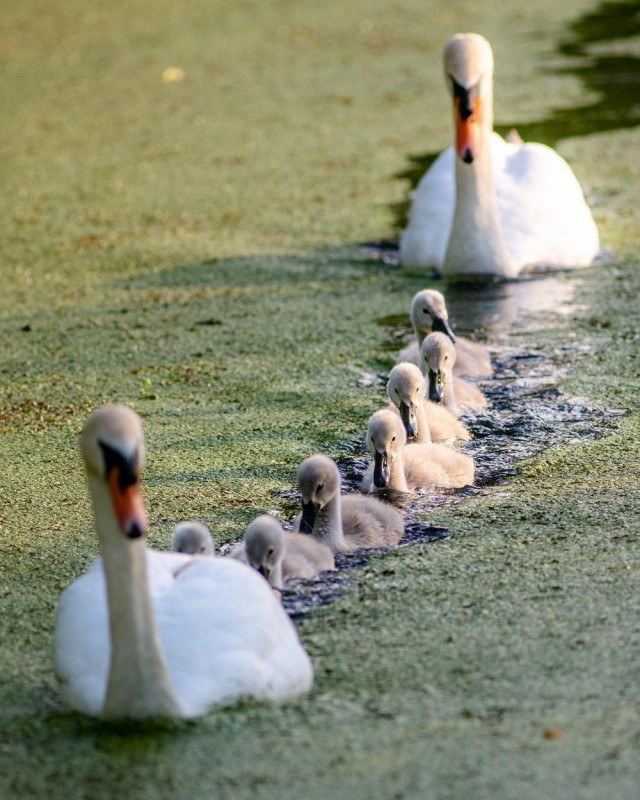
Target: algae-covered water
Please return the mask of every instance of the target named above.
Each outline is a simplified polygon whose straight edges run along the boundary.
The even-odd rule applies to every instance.
[[[6,2],[0,32],[3,122],[0,201],[4,284],[0,299],[0,797],[15,798],[457,798],[637,798],[640,773],[638,488],[639,274],[637,66],[639,37],[636,3],[467,1],[426,5],[415,0],[331,2],[116,2],[98,5]],[[380,380],[408,333],[408,303],[427,277],[401,270],[359,243],[395,239],[402,221],[398,211],[429,154],[450,143],[450,114],[439,65],[442,43],[457,30],[478,30],[492,41],[496,59],[496,123],[556,146],[573,166],[591,201],[608,258],[591,269],[537,279],[518,287],[445,287],[456,329],[486,339],[501,366],[491,413],[474,422],[482,487],[459,502],[446,495],[411,512],[434,539],[370,557],[299,623],[300,637],[314,660],[317,681],[308,699],[278,708],[247,702],[187,724],[105,726],[65,710],[51,669],[52,630],[59,593],[98,553],[76,436],[88,410],[106,399],[127,402],[142,413],[149,449],[145,480],[153,546],[168,547],[174,523],[188,516],[205,520],[221,543],[237,538],[253,515],[269,510],[288,520],[299,461],[320,449],[353,468],[368,415],[382,403]],[[491,449],[501,436],[500,463]]]

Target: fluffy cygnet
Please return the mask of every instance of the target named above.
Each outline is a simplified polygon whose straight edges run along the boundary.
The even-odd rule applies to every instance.
[[[203,524],[196,521],[186,521],[176,526],[172,540],[172,550],[179,553],[194,555],[213,556],[215,551],[215,547],[212,535],[209,529]]]
[[[256,518],[246,529],[243,542],[232,551],[232,556],[250,565],[263,575],[273,588],[282,589],[287,581],[296,578],[314,578],[319,572],[335,569],[333,554],[328,547],[308,535],[292,532],[285,533],[279,522],[267,513]]]
[[[306,459],[301,465],[298,472],[298,483],[302,501],[302,513],[298,523],[300,531],[313,534],[316,539],[328,546],[333,553],[350,552],[359,548],[367,548],[396,545],[404,533],[404,524],[401,516],[395,508],[374,498],[357,493],[341,495],[340,475],[336,464],[328,457],[319,454]]]
[[[404,424],[408,439],[420,443],[439,442],[457,440],[469,441],[471,437],[467,427],[443,405],[431,402],[425,398],[426,388],[425,380],[419,368],[414,364],[405,362],[395,366],[390,373],[387,385],[387,394],[393,405],[393,409],[398,411]]]
[[[493,373],[489,352],[484,346],[467,338],[455,336],[449,324],[444,296],[437,290],[422,290],[414,296],[411,304],[410,317],[417,339],[401,351],[397,363],[407,361],[420,367],[420,348],[425,337],[432,332],[442,332],[455,344],[456,358],[454,366],[454,374],[478,377],[490,377]]]
[[[379,489],[390,489],[400,492],[407,492],[428,486],[462,487],[473,483],[475,470],[472,458],[452,448],[436,444],[406,444],[406,433],[400,417],[389,409],[381,409],[370,418],[367,433],[367,445],[374,461],[363,478],[363,490],[373,492]]]
[[[453,375],[453,367],[456,360],[456,351],[448,337],[441,333],[435,332],[426,337],[422,344],[421,351],[422,362],[421,368],[425,376],[428,376],[428,397],[434,402],[442,402],[447,409],[457,416],[464,408],[478,410],[486,407],[487,403],[485,396],[475,385]]]

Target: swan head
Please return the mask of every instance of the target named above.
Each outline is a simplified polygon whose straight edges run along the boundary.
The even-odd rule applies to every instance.
[[[461,161],[467,164],[472,163],[481,145],[483,126],[493,128],[492,113],[492,94],[493,54],[489,42],[479,34],[471,33],[463,33],[454,35],[444,47],[444,68],[446,81],[453,98],[456,135],[456,152]]]
[[[255,569],[273,586],[280,589],[278,577],[280,573],[279,568],[285,555],[285,535],[281,525],[276,519],[266,513],[256,518],[247,528],[244,535],[245,554],[249,565]]]
[[[196,521],[185,521],[178,525],[175,529],[172,540],[172,550],[181,553],[193,555],[213,556],[215,551],[215,547],[212,535],[209,529],[203,524]]]
[[[421,361],[423,373],[428,377],[428,395],[430,400],[434,402],[442,402],[446,385],[453,380],[452,372],[456,356],[455,347],[448,337],[439,332],[434,332],[424,339],[421,349]]]
[[[140,479],[144,456],[144,440],[140,418],[133,410],[121,405],[104,405],[93,412],[87,420],[80,437],[80,445],[88,476],[104,484],[108,489],[118,527],[122,534],[130,539],[140,538],[147,532],[148,520],[140,489]]]
[[[373,414],[369,421],[366,439],[367,446],[374,460],[373,482],[376,488],[381,489],[388,486],[391,476],[391,467],[398,453],[406,443],[406,432],[401,419],[389,409],[381,409]]]
[[[432,331],[438,331],[447,335],[454,343],[456,338],[449,324],[447,311],[444,297],[438,290],[422,290],[413,297],[410,314],[413,327],[416,332],[426,335]]]
[[[414,438],[418,436],[419,428],[417,413],[418,407],[423,402],[425,395],[425,380],[419,368],[414,363],[402,362],[394,367],[390,372],[387,387],[387,394],[390,400],[398,409],[408,438]]]
[[[298,486],[301,494],[302,508],[302,516],[300,524],[300,533],[312,533],[317,514],[340,492],[340,475],[336,464],[332,459],[320,454],[316,454],[303,461],[298,471]]]

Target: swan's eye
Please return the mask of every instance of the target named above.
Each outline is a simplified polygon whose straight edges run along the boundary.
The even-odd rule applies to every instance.
[[[420,390],[420,387],[416,387],[415,393],[418,394]]]
[[[318,484],[316,491],[317,493],[321,493],[324,487],[324,484],[320,483],[322,484]]]
[[[200,547],[200,553],[204,553],[205,551],[205,549],[204,545]]]
[[[396,437],[395,435],[391,438],[391,442],[395,442],[396,441]]]

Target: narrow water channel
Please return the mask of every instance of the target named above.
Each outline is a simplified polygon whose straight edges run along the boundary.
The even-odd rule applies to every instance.
[[[455,536],[455,531],[431,525],[428,518],[434,510],[455,504],[505,482],[516,473],[518,462],[551,448],[596,438],[611,431],[624,411],[597,407],[585,398],[566,397],[559,387],[560,380],[578,359],[589,357],[589,347],[573,341],[549,351],[516,347],[507,344],[507,334],[534,332],[554,318],[562,326],[562,316],[570,309],[577,278],[567,280],[553,275],[529,280],[472,288],[464,285],[447,287],[447,300],[457,332],[480,331],[496,344],[493,349],[494,377],[478,382],[490,400],[487,410],[463,417],[474,438],[460,448],[473,457],[476,465],[475,486],[462,489],[440,489],[394,499],[404,514],[406,531],[399,547],[430,543]],[[329,602],[339,596],[345,582],[353,580],[357,569],[365,564],[371,551],[360,551],[354,554],[337,556],[337,573],[326,573],[316,580],[294,582],[285,593],[283,601],[289,614],[298,620],[318,605]],[[366,452],[364,434],[343,445],[344,454],[338,459],[344,492],[358,491],[370,457]],[[412,336],[407,317],[388,317],[379,319],[382,349],[397,353]],[[386,374],[370,374],[362,376],[362,383],[379,389],[381,407],[386,404]],[[292,510],[299,501],[295,489],[280,494],[280,502]]]

